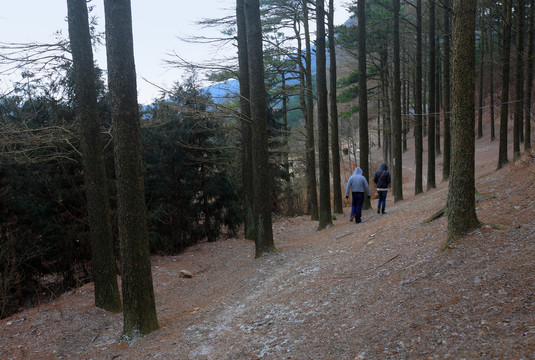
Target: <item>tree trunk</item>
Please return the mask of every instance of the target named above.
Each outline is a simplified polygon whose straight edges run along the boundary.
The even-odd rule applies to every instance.
[[[318,131],[319,176],[319,223],[318,230],[332,226],[332,220],[330,198],[329,154],[328,114],[327,97],[326,72],[325,32],[325,12],[323,0],[316,0],[316,23],[317,27],[316,50],[316,71],[317,93]]]
[[[516,21],[516,46],[515,81],[515,101],[514,106],[513,155],[514,161],[520,157],[520,144],[522,140],[522,130],[524,95],[524,86],[523,79],[525,74],[523,61],[524,59],[524,31],[525,4],[524,0],[516,0],[517,4],[515,13]]]
[[[407,139],[408,125],[407,118],[409,98],[410,94],[409,93],[409,82],[408,65],[407,67],[408,61],[408,57],[405,51],[403,53],[403,60],[402,75],[403,79],[402,84],[402,101],[401,99],[402,107],[401,113],[402,123],[402,149],[403,153],[407,151]]]
[[[378,145],[377,143],[378,148],[381,148],[381,115],[383,110],[381,106],[381,98],[379,95],[377,98],[377,133]]]
[[[93,276],[95,291],[95,306],[113,312],[120,312],[122,308],[117,279],[112,230],[108,197],[107,179],[103,151],[103,144],[101,136],[97,96],[95,72],[88,19],[88,12],[85,0],[67,0],[70,43],[73,58],[74,78],[74,83],[76,98],[76,110],[80,131],[86,189],[87,207],[89,218]]]
[[[495,128],[495,117],[494,84],[494,28],[490,27],[489,43],[490,59],[490,78],[491,80],[489,85],[490,99],[491,135],[491,141],[494,141],[496,137]],[[490,19],[493,19],[493,10],[492,12],[493,7],[491,5],[490,12]]]
[[[141,135],[138,108],[136,78],[133,48],[131,8],[130,0],[104,0],[108,76],[108,85],[110,94],[114,135],[114,152],[117,183],[118,223],[121,254],[122,289],[124,310],[123,336],[128,339],[147,334],[159,328],[157,319],[152,279],[145,206]]]
[[[415,135],[415,195],[419,194],[423,192],[423,183],[422,179],[423,167],[423,132],[422,125],[423,121],[422,92],[422,12],[422,0],[417,0],[417,7],[416,50],[416,64],[415,87],[415,126],[414,131]]]
[[[359,107],[359,130],[360,166],[363,172],[363,176],[369,181],[369,144],[368,121],[368,108],[367,85],[366,46],[366,0],[358,0],[358,32],[359,36],[358,47],[358,85]],[[366,196],[362,209],[370,209],[371,207],[370,201]]]
[[[331,150],[332,162],[333,184],[333,201],[334,213],[339,214],[343,214],[341,179],[340,160],[339,137],[338,111],[337,104],[337,92],[336,94],[337,85],[336,42],[334,27],[334,0],[329,0],[329,20],[328,24],[329,32],[330,75],[330,88],[329,92],[330,102],[330,107],[329,109],[331,125]]]
[[[245,8],[248,57],[249,64],[251,122],[253,150],[252,154],[253,172],[253,187],[254,191],[253,204],[253,216],[255,223],[255,257],[259,258],[265,254],[276,251],[273,238],[270,195],[271,191],[271,183],[270,168],[268,156],[267,125],[267,112],[266,93],[264,79],[264,70],[262,40],[262,31],[260,17],[259,0],[246,0]]]
[[[450,44],[451,32],[450,22],[451,0],[445,0],[444,15],[444,72],[443,76],[444,86],[444,142],[443,149],[444,147],[443,156],[443,181],[448,180],[450,176],[451,152],[451,128],[450,124],[451,98],[451,80],[450,73],[451,69],[450,56]]]
[[[435,2],[430,0],[429,5],[429,57],[430,61],[429,68],[429,99],[428,130],[428,160],[427,183],[427,191],[436,187],[436,182],[435,175],[436,171],[435,166],[435,121],[437,109],[436,108],[436,98],[435,94],[436,88],[436,50],[435,39]]]
[[[286,85],[286,73],[283,69],[282,74],[281,84],[282,102],[282,114],[283,118],[282,121],[283,152],[282,156],[283,168],[288,175],[290,170],[289,167],[289,156],[288,139],[289,141],[288,132],[288,95]]]
[[[484,74],[484,58],[485,46],[484,48],[485,31],[484,18],[483,11],[481,11],[480,22],[480,39],[479,43],[480,47],[479,70],[479,98],[478,115],[477,138],[479,139],[483,137],[483,96]]]
[[[382,87],[383,109],[384,116],[383,117],[383,161],[388,164],[391,164],[390,157],[391,152],[392,154],[391,147],[392,130],[391,123],[391,110],[389,94],[389,82],[388,59],[388,53],[386,41],[383,45],[383,49],[380,50],[381,68],[381,83]]]
[[[307,1],[303,0],[305,41],[306,51],[305,57],[306,79],[306,98],[307,105],[306,128],[306,161],[308,204],[311,216],[311,220],[319,220],[318,200],[317,191],[315,152],[314,129],[314,95],[313,90],[311,44],[310,35],[308,10]]]
[[[535,22],[534,16],[535,0],[531,0],[530,2],[529,21],[527,57],[526,62],[527,66],[526,79],[526,86],[525,95],[526,99],[525,106],[525,119],[524,123],[525,127],[524,132],[525,136],[524,143],[524,149],[526,153],[530,153],[532,148],[531,143],[531,109],[532,99],[533,79],[535,70],[534,51],[534,20]]]
[[[252,138],[251,129],[250,106],[249,98],[250,94],[247,47],[247,40],[245,18],[245,0],[236,0],[237,34],[239,70],[240,100],[241,143],[242,177],[243,195],[244,231],[246,239],[255,240],[255,234],[253,212],[253,199],[254,195],[252,173],[253,175],[252,158]]]
[[[452,74],[453,81],[452,98],[452,164],[447,206],[448,218],[448,229],[447,240],[448,244],[456,240],[461,236],[475,229],[479,224],[476,213],[475,202],[475,114],[474,110],[475,70],[475,32],[476,0],[454,0],[453,50],[452,55],[453,59]]]
[[[507,147],[508,141],[507,137],[508,133],[508,124],[509,106],[508,108],[509,96],[510,68],[510,56],[511,34],[511,0],[505,0],[502,5],[503,7],[503,27],[502,68],[502,89],[501,100],[500,123],[499,155],[498,162],[498,170],[508,163],[507,152]]]
[[[435,106],[436,110],[435,123],[435,157],[441,155],[440,139],[441,131],[440,119],[441,99],[441,64],[440,41],[436,41],[436,70],[435,74],[436,78],[435,87]],[[438,35],[436,40],[439,40]],[[438,19],[437,22],[438,25]]]
[[[400,0],[394,0],[394,69],[393,77],[394,83],[392,107],[393,137],[393,174],[395,179],[393,183],[393,193],[395,202],[403,200],[402,185],[402,133],[401,110],[401,102],[400,59],[400,39],[399,28],[400,6]]]

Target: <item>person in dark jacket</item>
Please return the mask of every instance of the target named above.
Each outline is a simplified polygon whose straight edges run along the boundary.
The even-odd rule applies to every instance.
[[[356,223],[362,222],[361,217],[361,212],[365,194],[370,199],[370,192],[368,183],[366,179],[363,175],[363,171],[360,167],[356,167],[353,175],[349,178],[348,183],[346,189],[346,200],[349,196],[349,192],[352,191],[352,203],[350,219],[352,222],[354,218]]]
[[[391,182],[391,177],[388,171],[388,167],[384,162],[374,176],[374,182],[377,186],[377,191],[379,196],[377,209],[377,213],[385,214],[386,199],[389,186]]]

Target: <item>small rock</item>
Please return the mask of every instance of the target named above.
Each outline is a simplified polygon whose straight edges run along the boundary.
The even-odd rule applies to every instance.
[[[185,270],[181,270],[179,273],[179,276],[182,278],[192,278],[193,276],[194,275],[190,272]]]

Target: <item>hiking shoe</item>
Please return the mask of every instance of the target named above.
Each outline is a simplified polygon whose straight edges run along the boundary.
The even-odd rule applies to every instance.
[[[380,209],[377,209],[377,213],[379,214],[380,213]]]
[[[387,213],[383,210],[382,209],[382,214],[386,214]]]
[[[351,216],[349,220],[351,222],[354,220],[355,216]]]

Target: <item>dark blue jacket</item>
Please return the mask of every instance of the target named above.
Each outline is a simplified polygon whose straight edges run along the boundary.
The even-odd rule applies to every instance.
[[[387,171],[388,167],[385,163],[383,163],[380,168],[381,169],[377,171],[374,176],[374,183],[377,184],[377,189],[387,189],[391,181],[391,178],[389,172]]]

